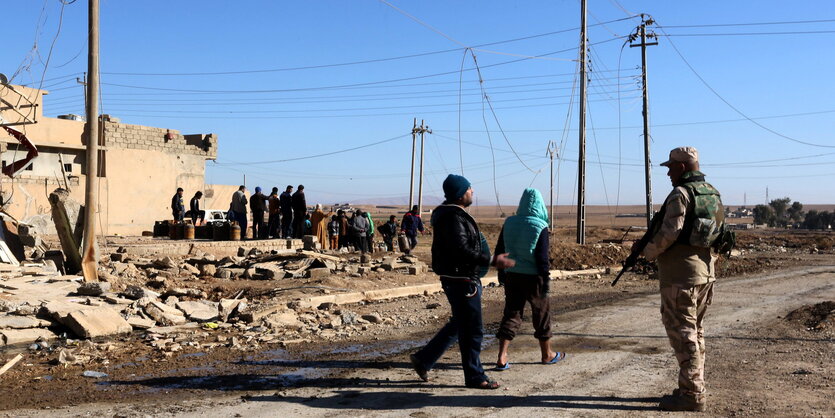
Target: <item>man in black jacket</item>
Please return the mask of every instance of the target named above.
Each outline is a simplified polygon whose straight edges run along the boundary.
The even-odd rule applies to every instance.
[[[255,192],[250,198],[250,205],[253,221],[252,228],[253,232],[252,239],[261,239],[266,237],[266,232],[264,222],[264,216],[266,209],[267,196],[262,193],[261,187],[256,187]]]
[[[307,212],[307,208],[303,185],[299,185],[296,192],[292,195],[293,223],[293,238],[302,238],[305,233],[305,215]]]
[[[433,270],[440,276],[442,287],[451,306],[452,318],[424,347],[409,357],[418,377],[428,382],[428,373],[443,354],[457,339],[461,353],[466,387],[480,389],[497,389],[500,385],[487,377],[479,359],[483,334],[481,304],[481,279],[491,264],[500,269],[512,267],[516,263],[505,254],[499,254],[491,258],[488,246],[475,221],[464,209],[473,203],[473,192],[469,181],[462,176],[450,174],[442,184],[446,201],[433,211],[431,222],[433,228],[432,263]]]
[[[281,217],[281,233],[282,237],[288,239],[292,238],[293,221],[292,198],[292,194],[293,186],[288,185],[285,191],[279,196]]]
[[[174,220],[179,222],[183,221],[184,215],[184,208],[183,199],[184,189],[178,187],[176,192],[171,201],[171,205],[172,213]]]

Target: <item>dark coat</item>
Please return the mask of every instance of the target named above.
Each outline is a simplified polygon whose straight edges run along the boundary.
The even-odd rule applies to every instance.
[[[299,213],[303,213],[307,211],[307,206],[304,191],[296,191],[292,196],[292,208],[294,212]]]
[[[436,208],[433,212],[431,222],[433,228],[432,259],[432,267],[435,273],[441,276],[449,276],[461,278],[478,278],[482,270],[490,264],[489,251],[483,251],[480,231],[474,219],[460,206],[449,204],[445,204]]]
[[[285,191],[281,194],[279,198],[280,202],[280,209],[283,214],[288,214],[292,213],[292,197],[291,193]]]

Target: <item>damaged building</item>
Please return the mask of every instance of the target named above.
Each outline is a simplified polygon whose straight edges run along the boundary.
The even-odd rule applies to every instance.
[[[177,187],[182,187],[190,195],[199,190],[204,191],[205,207],[212,205],[214,196],[227,203],[234,186],[219,186],[224,192],[216,193],[214,188],[205,184],[205,162],[217,158],[218,137],[214,134],[182,134],[177,130],[120,123],[117,118],[102,114],[99,144],[99,214],[101,233],[108,235],[138,235],[151,229],[155,221],[170,218],[170,200]],[[85,178],[89,171],[85,163],[87,138],[84,121],[72,114],[54,118],[43,117],[43,98],[49,92],[20,86],[2,85],[0,89],[0,116],[6,125],[24,134],[38,148],[38,156],[12,177],[3,174],[0,188],[3,210],[20,221],[33,225],[43,234],[54,234],[48,194],[59,187],[68,189],[73,199],[83,203]],[[3,168],[27,156],[27,149],[9,133],[3,130],[0,134],[0,148]]]

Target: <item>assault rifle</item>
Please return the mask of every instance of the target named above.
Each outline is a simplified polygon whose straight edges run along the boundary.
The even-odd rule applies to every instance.
[[[637,242],[635,246],[633,246],[633,250],[627,258],[622,264],[623,267],[611,284],[614,287],[621,277],[626,271],[626,270],[635,266],[641,253],[647,245],[663,220],[664,215],[662,210],[654,214],[649,227],[646,232]]]

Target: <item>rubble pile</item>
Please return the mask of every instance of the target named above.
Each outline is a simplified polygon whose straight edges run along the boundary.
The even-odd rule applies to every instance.
[[[99,265],[99,277],[106,281],[85,283],[80,276],[61,276],[49,259],[38,263],[29,262],[0,273],[0,288],[25,297],[16,301],[0,299],[0,345],[29,344],[32,349],[49,348],[51,340],[73,338],[88,339],[142,332],[144,339],[150,347],[169,354],[187,347],[210,348],[220,346],[239,348],[257,348],[258,343],[344,337],[366,329],[373,324],[390,324],[393,320],[375,315],[362,316],[338,308],[332,303],[306,308],[296,301],[281,300],[276,292],[252,301],[244,297],[245,289],[228,296],[208,289],[219,280],[250,280],[321,279],[336,275],[360,277],[370,272],[396,272],[406,274],[422,274],[428,271],[427,265],[413,256],[388,254],[377,259],[366,254],[341,257],[305,250],[286,253],[265,253],[255,248],[240,247],[236,256],[217,259],[212,254],[200,253],[182,259],[166,256],[153,259],[133,258],[122,248],[104,258]]]

